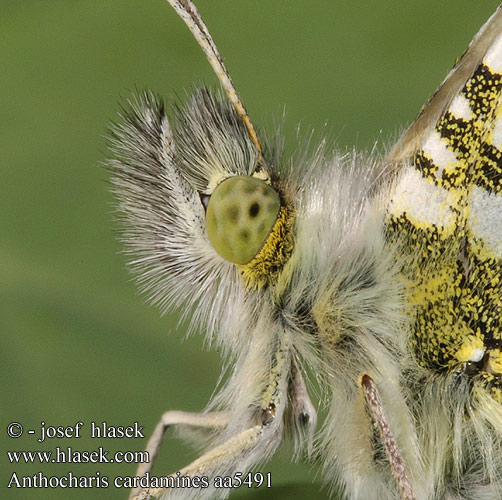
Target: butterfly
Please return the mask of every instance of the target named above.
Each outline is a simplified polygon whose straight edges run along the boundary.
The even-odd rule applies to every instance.
[[[181,307],[225,357],[231,375],[202,414],[171,410],[164,414],[146,447],[153,461],[167,429],[174,426],[186,437],[206,442],[206,451],[195,461],[170,476],[153,476],[150,463],[140,465],[131,498],[227,498],[233,482],[270,457],[286,437],[321,463],[326,481],[342,487],[348,499],[502,499],[502,8],[496,10],[414,122],[384,158],[334,152],[320,146],[314,153],[284,158],[276,140],[258,135],[208,30],[192,0],[168,0],[200,44],[221,83],[224,93],[197,88],[185,104],[168,107],[161,98],[147,91],[132,98],[112,132],[113,158],[109,163],[130,264],[151,301],[163,308]],[[317,409],[309,395],[309,376],[316,379],[326,406],[326,418],[317,426]],[[231,484],[216,482],[222,478],[231,478]]]

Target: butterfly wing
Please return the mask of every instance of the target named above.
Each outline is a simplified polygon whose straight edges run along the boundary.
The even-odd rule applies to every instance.
[[[396,242],[411,323],[409,343],[419,366],[410,388],[415,397],[412,407],[424,461],[429,469],[423,477],[438,477],[430,483],[441,492],[442,485],[463,494],[457,498],[501,498],[500,481],[502,438],[502,279],[502,8],[499,7],[474,39],[464,55],[390,154],[387,163],[395,167],[394,185],[388,199],[386,225],[390,241]]]
[[[419,115],[403,135],[388,156],[388,163],[393,164],[400,164],[404,161],[410,160],[421,147],[425,136],[433,128],[455,97],[460,93],[466,82],[472,75],[497,38],[502,32],[502,7],[499,7],[484,25],[472,41],[468,48],[455,66],[446,77],[444,81],[427,103],[423,107]]]
[[[502,274],[502,11],[500,7],[480,31],[459,63],[424,109],[391,155],[391,160],[401,162],[400,173],[389,204],[389,229],[404,240],[401,250],[408,255],[408,276],[413,310],[416,317],[413,342],[422,364],[437,371],[468,362],[480,363],[490,349],[497,346],[500,338],[502,289],[499,279]],[[495,369],[480,365],[478,370],[487,376]]]

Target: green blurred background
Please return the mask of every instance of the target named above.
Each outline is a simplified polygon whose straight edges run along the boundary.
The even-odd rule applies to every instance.
[[[112,206],[106,171],[97,165],[106,158],[106,126],[130,90],[150,88],[166,96],[181,95],[194,81],[217,85],[207,62],[186,28],[164,0],[0,0],[0,498],[125,499],[129,492],[111,487],[105,490],[6,490],[6,484],[14,470],[21,476],[43,471],[47,475],[94,475],[134,475],[135,465],[9,465],[4,450],[45,450],[60,446],[89,451],[101,446],[112,451],[143,450],[146,440],[90,440],[90,421],[126,426],[138,420],[149,436],[161,413],[168,409],[200,410],[207,403],[219,374],[219,355],[207,351],[198,335],[184,340],[175,316],[160,317],[159,311],[144,304],[128,276],[113,227]],[[198,4],[256,125],[269,131],[285,107],[287,114],[286,145],[294,150],[296,125],[301,122],[303,131],[323,130],[342,147],[370,148],[376,140],[386,144],[412,119],[466,47],[472,36],[497,6],[497,1],[474,2],[470,0],[357,2],[290,0],[253,2],[230,0],[200,0]],[[315,466],[290,464],[290,450],[286,448],[261,470],[272,471],[273,491],[258,491],[252,498],[324,498],[326,493],[310,483],[319,475]],[[79,440],[53,440],[40,445],[28,434],[16,440],[6,437],[7,423],[17,421],[27,429],[39,429],[41,420],[50,425],[73,425],[80,420],[86,424]],[[156,473],[174,472],[194,456],[181,442],[167,439]],[[241,490],[234,497],[243,499],[248,492]]]

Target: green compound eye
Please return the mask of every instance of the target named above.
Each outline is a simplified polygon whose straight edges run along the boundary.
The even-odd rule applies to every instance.
[[[280,207],[280,199],[278,193],[270,186],[263,181],[252,177],[244,176],[236,176],[227,179],[217,186],[209,200],[206,216],[206,226],[210,242],[219,255],[230,262],[241,265],[248,263],[259,253],[277,218]]]

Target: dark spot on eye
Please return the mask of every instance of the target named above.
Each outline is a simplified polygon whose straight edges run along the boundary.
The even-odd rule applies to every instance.
[[[240,232],[240,236],[241,240],[245,241],[246,243],[249,239],[249,231],[245,229]]]
[[[249,211],[249,216],[254,218],[255,217],[257,216],[260,210],[260,206],[259,206],[258,202],[255,202],[250,206]]]
[[[227,217],[230,222],[234,223],[234,224],[238,222],[239,216],[239,208],[237,205],[233,205],[227,208]]]

